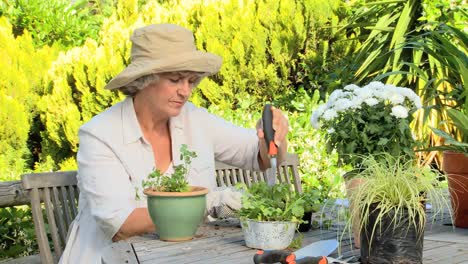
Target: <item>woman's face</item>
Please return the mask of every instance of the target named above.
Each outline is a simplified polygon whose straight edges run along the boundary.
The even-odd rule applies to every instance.
[[[200,73],[192,72],[172,72],[170,73],[161,73],[158,81],[149,85],[138,93],[136,96],[143,96],[143,101],[151,107],[153,112],[157,112],[166,117],[170,117],[177,116],[180,112],[182,108],[187,101],[191,94],[193,89],[198,83],[201,77]]]

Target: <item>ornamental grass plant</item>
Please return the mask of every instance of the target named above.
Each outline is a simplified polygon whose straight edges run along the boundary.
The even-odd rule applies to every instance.
[[[428,167],[419,167],[414,160],[407,160],[403,157],[395,157],[388,153],[378,155],[371,155],[363,158],[364,169],[357,174],[357,179],[362,179],[362,182],[350,196],[350,201],[358,213],[351,215],[351,222],[358,221],[362,235],[365,227],[369,235],[369,248],[371,248],[373,237],[379,237],[390,229],[392,234],[397,229],[403,228],[404,233],[411,228],[415,229],[417,234],[423,237],[426,220],[426,204],[430,202],[432,211],[431,218],[435,220],[438,215],[449,212],[450,204],[440,180],[444,175]],[[402,223],[408,224],[402,227]]]
[[[356,168],[360,166],[362,158],[370,154],[389,153],[394,156],[412,159],[414,155],[415,140],[413,136],[409,125],[413,118],[412,114],[418,109],[422,107],[420,97],[409,88],[397,87],[379,82],[372,82],[365,86],[348,85],[331,93],[327,102],[319,106],[312,114],[311,123],[314,128],[324,129],[328,132],[326,136],[329,151],[335,149],[339,156],[339,164],[349,164]]]

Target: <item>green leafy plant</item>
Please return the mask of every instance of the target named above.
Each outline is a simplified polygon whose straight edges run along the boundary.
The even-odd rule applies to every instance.
[[[422,107],[420,99],[411,89],[376,82],[372,82],[362,88],[355,85],[348,85],[341,89],[335,90],[329,97],[328,102],[319,106],[312,114],[311,123],[314,128],[321,128],[329,132],[326,136],[329,150],[337,150],[339,157],[339,162],[343,164],[349,164],[358,169],[362,158],[367,155],[389,152],[394,156],[406,156],[411,159],[414,155],[415,142],[409,125],[412,120],[412,113]]]
[[[35,234],[34,227],[31,223],[33,223],[31,209],[27,206],[14,207],[0,208],[0,260],[6,258],[15,258],[21,256],[25,256],[34,254],[38,251],[38,247]]]
[[[432,147],[430,150],[445,150],[449,151],[460,152],[468,154],[468,114],[462,112],[455,109],[448,109],[447,112],[451,120],[453,125],[457,128],[460,134],[460,140],[458,140],[452,135],[446,132],[436,128],[431,128],[435,134],[441,137],[445,140],[444,145]]]
[[[41,47],[45,45],[51,45],[59,42],[62,46],[69,47],[79,46],[83,44],[88,37],[97,39],[99,31],[106,17],[108,17],[112,14],[113,2],[104,0],[97,1],[79,0],[75,1],[57,0],[44,1],[38,0],[5,0],[0,6],[0,14],[8,17],[14,26],[13,33],[17,36],[24,34],[24,30],[28,30],[33,37],[36,46]]]
[[[426,221],[425,207],[424,204],[430,202],[432,206],[433,218],[444,212],[444,208],[449,208],[450,206],[443,188],[438,188],[442,185],[439,179],[445,177],[438,172],[427,167],[419,167],[414,160],[410,161],[406,161],[400,157],[395,157],[390,154],[386,153],[378,156],[371,155],[363,159],[364,169],[358,173],[358,179],[362,179],[362,182],[350,196],[350,203],[352,203],[357,213],[351,215],[350,221],[358,221],[361,231],[370,224],[370,241],[375,236],[377,232],[383,232],[380,228],[382,220],[389,216],[391,220],[391,226],[388,228],[394,228],[406,218],[408,224],[418,230],[419,234],[423,234]],[[375,220],[373,223],[368,216],[374,214]]]
[[[316,212],[320,209],[320,205],[324,202],[323,201],[320,191],[312,186],[305,186],[305,187],[302,194],[301,193],[301,197],[304,201],[304,212]]]
[[[186,144],[182,144],[180,150],[180,159],[182,162],[180,165],[174,166],[173,165],[174,171],[171,175],[164,175],[160,170],[156,169],[147,176],[147,179],[142,181],[142,185],[143,189],[150,188],[155,191],[166,192],[185,192],[189,191],[189,186],[187,178],[191,163],[193,158],[197,157],[197,154],[193,151],[189,150]]]
[[[304,213],[304,200],[300,195],[295,192],[291,191],[289,184],[278,184],[270,186],[263,182],[261,182],[252,184],[252,186],[248,188],[243,184],[244,194],[242,197],[242,206],[238,213],[241,220],[245,219],[249,219],[261,221],[290,221],[299,223],[302,222],[302,217]]]

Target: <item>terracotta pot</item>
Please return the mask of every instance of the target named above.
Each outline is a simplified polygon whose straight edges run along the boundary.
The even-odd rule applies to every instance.
[[[361,234],[359,216],[359,211],[354,209],[353,203],[349,202],[350,213],[354,215],[354,219],[357,220],[352,222],[352,230],[354,242],[354,247],[359,249],[361,245],[360,232]],[[362,184],[363,180],[364,179],[359,179],[353,178],[346,180],[346,176],[345,178],[346,182],[346,187],[348,199],[348,201],[351,196],[352,192]]]
[[[192,239],[204,217],[206,205],[206,194],[208,193],[208,189],[203,187],[191,186],[189,192],[158,192],[148,189],[144,190],[144,194],[147,195],[148,210],[152,220],[156,227],[156,232],[161,240],[168,241],[182,241]]]
[[[457,227],[468,228],[468,156],[462,153],[453,152],[449,151],[445,151],[443,157],[443,169],[447,175],[448,179],[449,190],[451,198],[451,202],[454,213],[454,225]]]

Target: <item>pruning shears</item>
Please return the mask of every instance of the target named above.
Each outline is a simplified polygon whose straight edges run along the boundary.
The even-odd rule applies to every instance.
[[[320,241],[313,243],[294,252],[286,250],[260,250],[255,254],[253,259],[255,264],[279,263],[285,264],[329,264],[327,257],[330,254],[338,247],[338,241],[333,239],[329,240]]]
[[[278,152],[277,147],[274,141],[275,132],[273,128],[273,119],[272,108],[271,104],[266,104],[263,109],[262,118],[263,130],[267,148],[268,150],[268,154],[270,161],[271,168],[267,169],[267,181],[268,185],[274,185],[276,182],[276,175],[277,161],[276,157]]]

